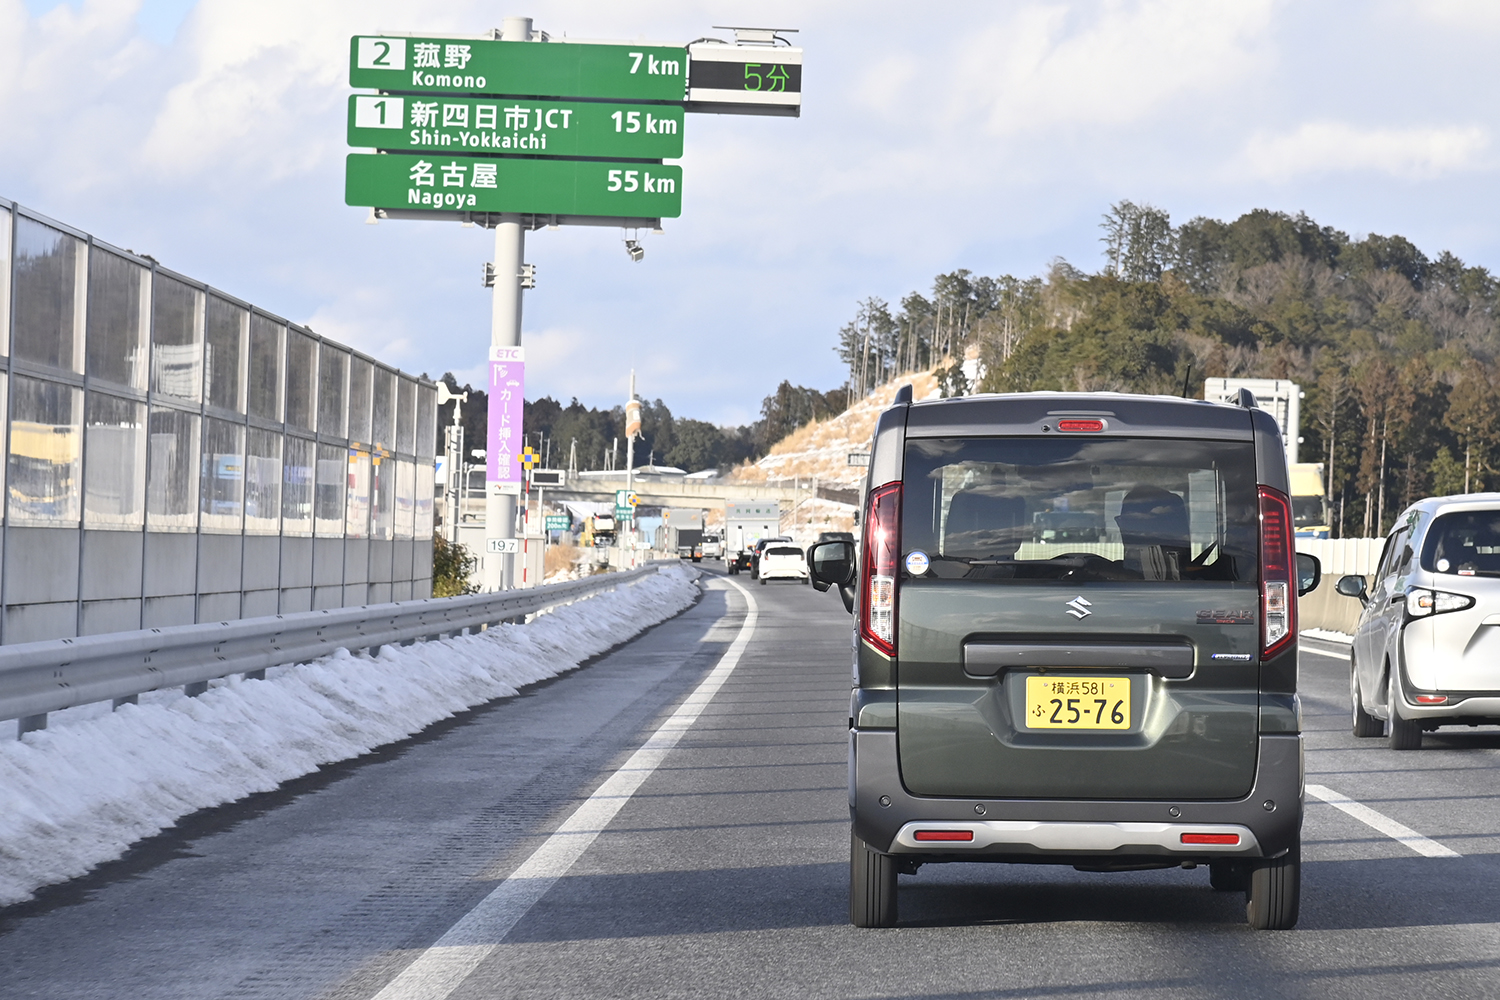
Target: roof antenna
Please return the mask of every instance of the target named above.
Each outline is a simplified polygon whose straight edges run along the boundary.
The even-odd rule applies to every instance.
[[[1189,398],[1189,384],[1193,366],[1190,361],[1184,380],[1182,392],[1182,398],[1186,399]]]
[[[1247,388],[1241,387],[1237,392],[1235,399],[1235,404],[1248,409],[1252,409],[1259,408],[1258,402],[1253,392]]]
[[[897,389],[892,405],[909,404],[913,401],[913,387],[911,383],[907,383]]]

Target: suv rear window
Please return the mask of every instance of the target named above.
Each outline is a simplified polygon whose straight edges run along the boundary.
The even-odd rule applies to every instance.
[[[773,547],[766,550],[766,555],[775,556],[787,556],[802,557],[803,554],[801,550],[789,547]]]
[[[1171,439],[1089,438],[967,438],[910,440],[907,445],[903,496],[902,549],[923,549],[931,559],[930,575],[936,578],[1005,581],[1257,581],[1258,510],[1253,443]]]
[[[1500,510],[1457,511],[1439,516],[1428,530],[1422,553],[1421,565],[1428,571],[1468,576],[1500,576]]]

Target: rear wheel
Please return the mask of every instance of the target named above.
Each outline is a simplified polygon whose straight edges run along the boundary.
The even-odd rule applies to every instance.
[[[1395,677],[1391,677],[1388,683],[1388,735],[1389,747],[1393,750],[1419,750],[1422,742],[1422,730],[1419,722],[1402,718],[1398,712],[1399,694],[1397,690]]]
[[[892,927],[896,922],[897,865],[895,857],[874,851],[851,832],[850,879],[850,922],[856,927]]]
[[[1365,711],[1362,701],[1356,667],[1351,662],[1350,682],[1352,710],[1352,732],[1355,737],[1364,738],[1383,736],[1382,722]]]
[[[1249,884],[1250,868],[1246,863],[1238,861],[1210,863],[1210,885],[1215,891],[1234,892],[1246,892]]]
[[[1293,928],[1298,921],[1300,902],[1300,842],[1282,857],[1259,863],[1250,872],[1247,890],[1247,920],[1252,928],[1260,930],[1287,930]]]
[[[763,575],[759,581],[762,586],[767,585],[767,580]]]

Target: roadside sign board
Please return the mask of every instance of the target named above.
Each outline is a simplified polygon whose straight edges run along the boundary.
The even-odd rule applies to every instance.
[[[497,159],[431,154],[351,154],[346,157],[346,204],[389,209],[440,209],[476,212],[674,218],[681,215],[682,171],[679,166],[605,160]]]
[[[571,518],[567,515],[547,515],[544,519],[544,526],[546,531],[566,531],[570,529],[571,525]]]
[[[615,516],[618,521],[633,521],[635,516],[635,508],[631,506],[621,506],[617,505],[615,508]]]
[[[491,347],[490,378],[488,386],[487,470],[486,479],[491,484],[510,484],[518,489],[523,479],[520,449],[524,400],[524,347]]]
[[[393,92],[421,92],[518,95],[682,102],[685,92],[687,57],[685,48],[677,46],[551,42],[513,42],[478,39],[354,36],[350,46],[350,86]]]
[[[394,150],[432,150],[477,154],[654,159],[677,159],[683,155],[684,112],[681,106],[527,100],[411,95],[350,95],[347,134],[349,146]]]
[[[517,554],[520,550],[520,540],[513,538],[508,539],[502,538],[487,538],[486,552],[492,554]]]
[[[689,46],[689,80],[687,98],[690,110],[729,113],[794,116],[800,115],[803,49],[796,47],[766,47],[730,45],[701,42]]]

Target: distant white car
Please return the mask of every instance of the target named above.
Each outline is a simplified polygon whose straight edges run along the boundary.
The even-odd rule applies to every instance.
[[[789,579],[795,582],[810,583],[810,578],[803,551],[793,546],[781,544],[774,544],[767,547],[761,555],[758,576],[763,586],[771,579]]]

